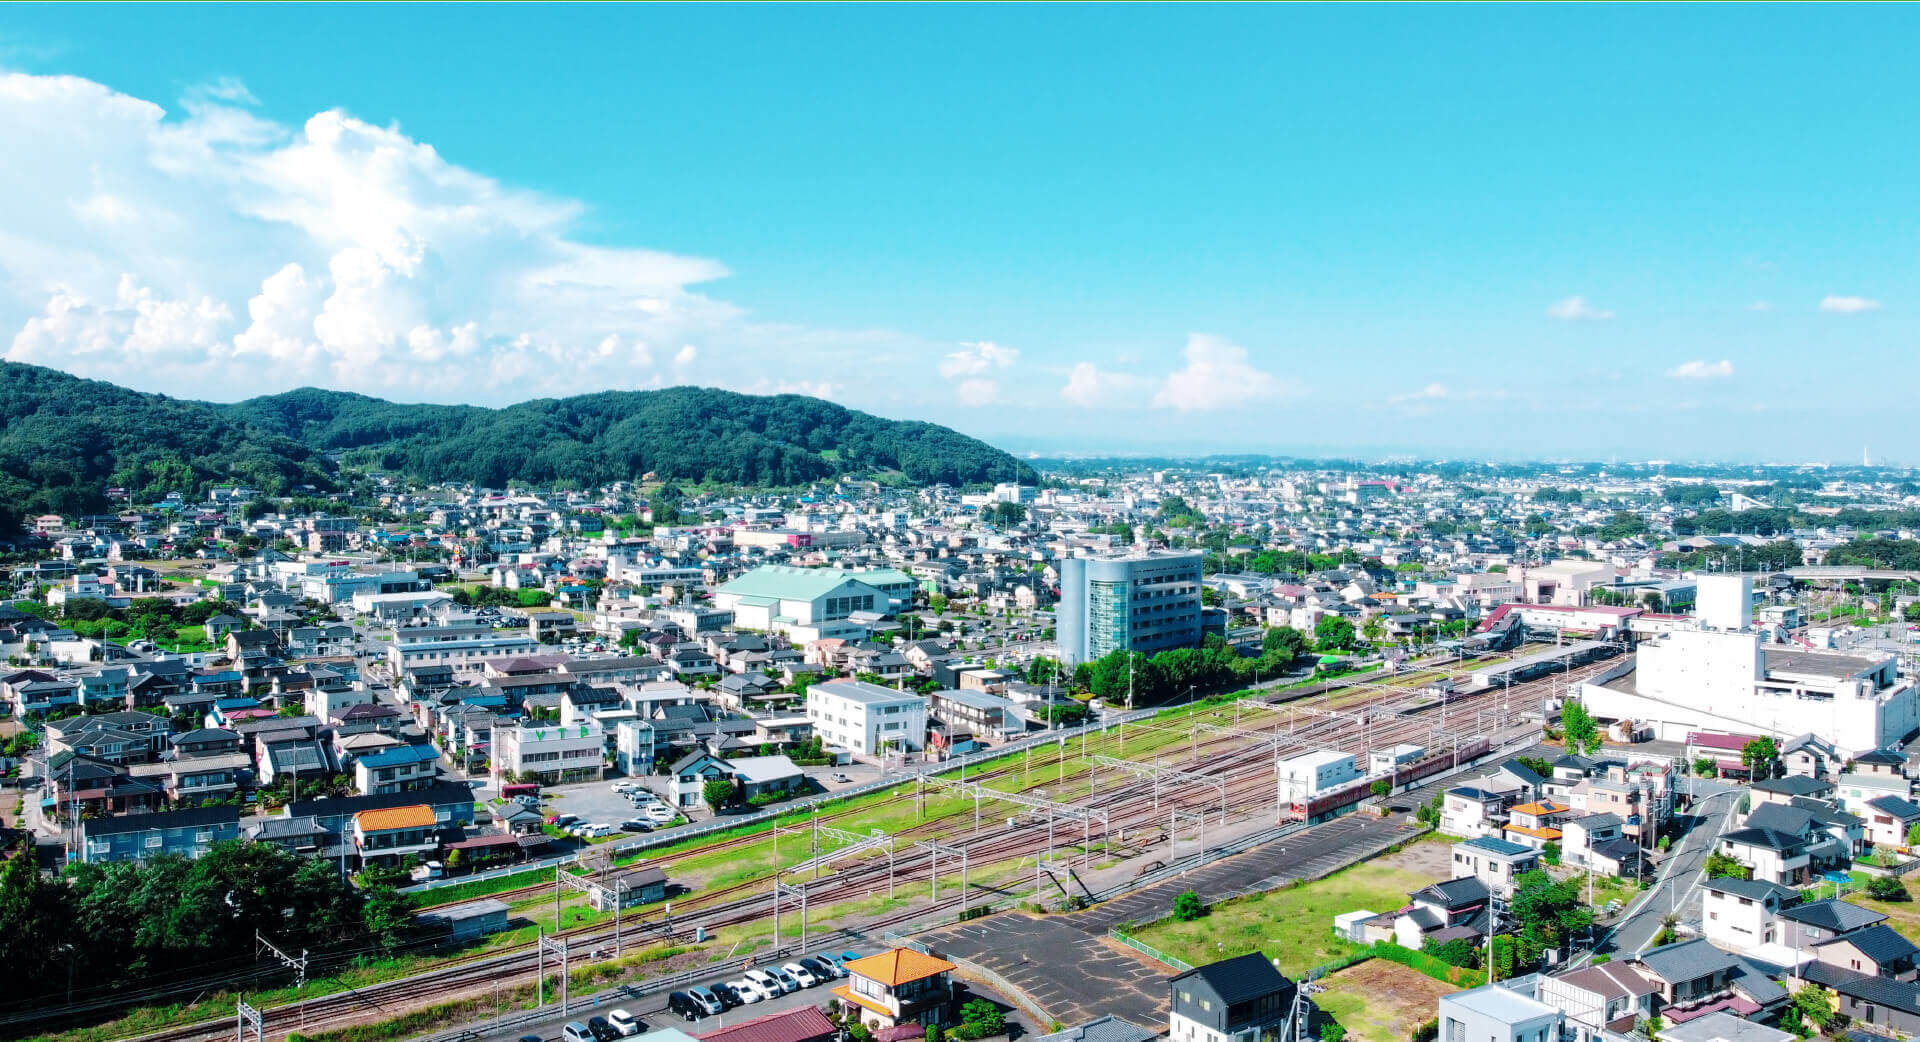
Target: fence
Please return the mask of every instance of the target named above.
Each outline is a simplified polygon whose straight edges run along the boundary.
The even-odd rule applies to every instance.
[[[1107,934],[1110,938],[1122,944],[1132,948],[1179,971],[1187,971],[1193,969],[1192,965],[1176,957],[1163,952],[1131,936],[1117,928],[1111,928]]]

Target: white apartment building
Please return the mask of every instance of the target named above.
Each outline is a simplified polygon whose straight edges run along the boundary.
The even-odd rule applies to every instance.
[[[884,746],[885,750],[916,751],[924,747],[928,725],[928,701],[921,695],[897,691],[861,681],[838,680],[812,685],[807,692],[806,713],[816,732],[828,745],[844,749],[861,758],[877,760]]]
[[[407,669],[436,665],[450,666],[456,673],[479,672],[489,661],[536,652],[540,645],[524,631],[498,632],[482,625],[463,624],[441,626],[401,627],[392,631],[392,642],[388,650],[388,660],[396,675]]]
[[[606,734],[598,722],[590,720],[565,726],[555,724],[525,724],[515,727],[495,726],[493,733],[492,771],[496,777],[518,777],[531,774],[544,784],[601,779],[606,752]]]

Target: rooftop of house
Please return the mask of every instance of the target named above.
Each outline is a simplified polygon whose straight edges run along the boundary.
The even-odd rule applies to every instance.
[[[956,970],[954,963],[908,948],[894,948],[884,952],[847,963],[849,973],[893,987]]]
[[[429,828],[436,824],[435,814],[431,808],[425,805],[416,804],[404,806],[362,811],[354,815],[356,825],[362,832],[406,828]]]

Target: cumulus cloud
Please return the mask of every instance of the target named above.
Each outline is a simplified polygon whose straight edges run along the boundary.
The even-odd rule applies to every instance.
[[[184,395],[236,397],[313,383],[422,400],[509,401],[592,388],[661,386],[666,381],[831,387],[822,365],[867,372],[880,359],[942,358],[970,369],[954,379],[986,379],[1011,364],[1018,353],[989,344],[938,344],[898,331],[805,329],[766,322],[701,291],[730,272],[715,259],[577,241],[581,203],[512,187],[459,165],[395,126],[376,126],[340,111],[320,112],[296,127],[264,119],[244,83],[226,80],[189,89],[176,112],[78,77],[0,74],[0,138],[36,142],[33,163],[0,164],[0,350],[7,357]]]
[[[989,374],[1010,368],[1019,358],[1019,350],[990,342],[982,341],[963,344],[959,350],[947,354],[938,367],[940,374],[949,381],[957,381],[954,388],[955,398],[963,405],[974,407],[990,404],[999,399],[999,385]]]
[[[1547,310],[1548,317],[1568,321],[1599,321],[1613,319],[1615,315],[1614,311],[1601,309],[1593,306],[1582,295],[1574,295],[1553,303]]]
[[[1185,412],[1214,410],[1241,406],[1294,393],[1295,385],[1256,368],[1249,361],[1246,349],[1217,336],[1193,332],[1189,337],[1184,351],[1185,367],[1168,375],[1152,400],[1153,406]]]
[[[1695,360],[1686,362],[1668,371],[1669,378],[1688,380],[1707,380],[1728,378],[1734,375],[1735,367],[1731,361],[1724,359],[1718,362],[1708,362],[1704,360]]]
[[[1872,311],[1880,309],[1881,305],[1879,301],[1858,296],[1847,296],[1829,295],[1822,298],[1818,306],[1820,311],[1841,314],[1852,314]]]
[[[1061,389],[1059,396],[1070,404],[1083,408],[1128,406],[1138,403],[1150,382],[1144,378],[1130,373],[1102,369],[1093,362],[1083,361],[1075,364],[1069,371],[1067,382]]]

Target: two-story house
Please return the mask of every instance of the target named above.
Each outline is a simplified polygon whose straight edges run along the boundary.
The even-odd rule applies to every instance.
[[[354,763],[356,789],[363,794],[385,794],[423,788],[434,784],[439,780],[438,752],[429,745],[400,745],[390,747],[361,756]]]
[[[1607,813],[1594,813],[1565,818],[1560,824],[1563,863],[1601,874],[1619,877],[1635,875],[1639,870],[1641,853],[1635,841],[1624,834],[1624,821],[1618,815]]]
[[[441,844],[441,826],[433,809],[423,803],[382,809],[360,811],[353,816],[352,843],[362,865],[397,865],[409,857],[424,860],[438,851]]]
[[[1800,894],[1796,891],[1772,882],[1724,877],[1705,880],[1702,885],[1702,936],[1717,946],[1744,953],[1752,953],[1764,946],[1781,943],[1782,933],[1779,924],[1780,913],[1798,902]]]
[[[1463,838],[1497,837],[1506,821],[1506,809],[1509,803],[1507,794],[1471,785],[1449,788],[1444,793],[1439,831],[1447,835]]]
[[[1916,956],[1920,956],[1920,949],[1885,923],[1881,922],[1814,944],[1812,951],[1819,961],[1853,971],[1900,981],[1913,981],[1916,977]]]
[[[1562,1011],[1566,1018],[1566,1030],[1560,1037],[1568,1042],[1599,1042],[1631,1031],[1637,1023],[1652,1016],[1656,985],[1626,964],[1612,962],[1585,967],[1560,977],[1541,977],[1536,998]]]
[[[1501,839],[1482,837],[1454,844],[1451,850],[1452,878],[1476,877],[1496,896],[1504,897],[1512,894],[1518,877],[1539,867],[1540,851]]]
[[[1173,1042],[1258,1042],[1266,1034],[1283,1025],[1294,1013],[1297,985],[1279,972],[1263,954],[1255,952],[1197,967],[1170,978],[1169,1039]]]
[[[1765,973],[1736,956],[1722,951],[1701,937],[1651,948],[1628,960],[1628,965],[1655,986],[1654,1011],[1670,1022],[1679,1023],[1721,1008],[1751,1018],[1784,1004],[1788,994]]]
[[[896,948],[847,963],[848,981],[832,990],[872,1032],[909,1024],[945,1025],[951,1022],[951,1006],[954,994],[949,975],[957,968],[951,962],[908,948]]]
[[[239,810],[233,807],[218,806],[93,819],[81,822],[80,859],[87,863],[142,859],[161,854],[174,854],[191,858],[202,856],[217,842],[239,838]]]
[[[1542,850],[1549,844],[1559,845],[1564,834],[1559,824],[1575,813],[1569,806],[1549,800],[1540,800],[1515,805],[1509,811],[1508,821],[1503,829],[1503,837],[1510,842]]]
[[[1807,842],[1803,837],[1769,828],[1744,827],[1724,834],[1719,838],[1718,851],[1747,867],[1751,878],[1792,886],[1803,885],[1809,881],[1811,860]]]

